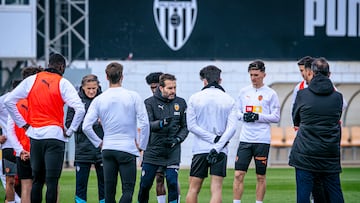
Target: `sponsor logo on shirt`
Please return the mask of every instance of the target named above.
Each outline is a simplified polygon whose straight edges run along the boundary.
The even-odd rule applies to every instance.
[[[262,113],[262,107],[260,106],[246,106],[245,109],[246,113],[247,112]]]

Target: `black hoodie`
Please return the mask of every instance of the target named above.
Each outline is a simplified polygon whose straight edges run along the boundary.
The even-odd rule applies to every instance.
[[[161,166],[178,165],[180,164],[181,148],[180,143],[172,148],[167,148],[165,142],[166,138],[171,137],[176,137],[180,138],[181,142],[187,137],[189,130],[188,132],[186,121],[186,110],[187,106],[185,100],[177,96],[171,100],[162,97],[159,88],[157,88],[153,96],[145,100],[145,103],[150,123],[150,136],[148,145],[144,153],[143,162]],[[161,128],[159,122],[163,119],[167,117],[172,117],[171,123],[166,127]]]
[[[294,126],[300,126],[292,148],[289,159],[289,165],[293,166],[300,169],[316,172],[341,172],[340,157],[340,151],[341,129],[340,121],[342,113],[343,99],[342,94],[336,91],[331,81],[328,77],[318,73],[311,81],[308,87],[298,92],[293,108],[293,118]]]

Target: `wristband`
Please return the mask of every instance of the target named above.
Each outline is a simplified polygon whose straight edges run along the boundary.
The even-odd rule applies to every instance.
[[[31,126],[27,123],[23,126],[22,127],[26,132],[27,130],[27,129]]]

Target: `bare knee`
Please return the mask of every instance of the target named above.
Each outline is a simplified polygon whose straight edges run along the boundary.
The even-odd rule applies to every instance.
[[[257,178],[257,182],[261,183],[265,183],[266,181],[266,175],[261,175],[257,174],[256,176]]]
[[[244,180],[245,174],[246,176],[246,171],[242,171],[236,170],[234,176],[234,181],[242,183]]]

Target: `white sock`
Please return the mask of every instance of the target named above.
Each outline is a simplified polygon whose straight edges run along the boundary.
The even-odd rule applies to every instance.
[[[157,199],[158,203],[166,203],[166,195],[159,195],[161,196],[157,196]]]
[[[21,203],[21,199],[15,191],[15,201],[13,202],[17,203]]]
[[[13,201],[6,201],[9,203],[16,203],[15,200]]]
[[[180,203],[180,199],[181,195],[179,193],[178,199],[178,203]]]
[[[241,203],[241,200],[233,200],[233,203]]]
[[[263,203],[263,201],[256,200],[256,203]]]

